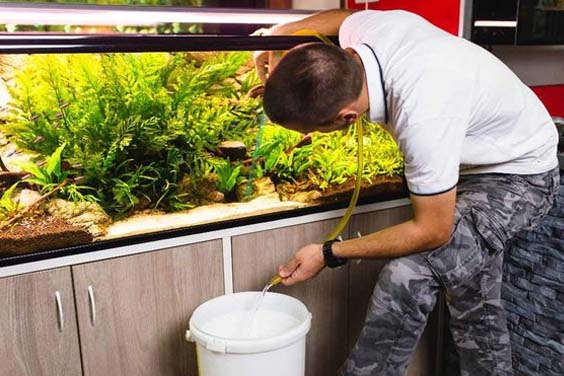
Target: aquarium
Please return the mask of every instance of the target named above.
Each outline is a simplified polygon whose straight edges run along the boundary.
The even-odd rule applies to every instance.
[[[253,50],[286,49],[313,38],[307,37],[239,37],[108,35],[75,36],[46,34],[42,38],[21,34],[0,37],[0,134],[0,258],[4,260],[25,255],[70,253],[181,235],[346,207],[355,183],[358,126],[364,129],[361,202],[375,202],[406,196],[402,173],[402,156],[390,135],[382,128],[365,120],[344,132],[300,134],[271,123],[263,113],[260,82],[253,67]]]

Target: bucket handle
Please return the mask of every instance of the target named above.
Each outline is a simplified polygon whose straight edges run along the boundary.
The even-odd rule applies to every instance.
[[[185,335],[185,340],[188,342],[195,342],[191,335],[191,334],[190,330],[186,330]]]
[[[227,344],[223,341],[211,339],[206,343],[205,348],[210,351],[220,353],[226,353],[227,351]],[[185,340],[188,342],[196,342],[190,330],[186,330],[185,335]]]

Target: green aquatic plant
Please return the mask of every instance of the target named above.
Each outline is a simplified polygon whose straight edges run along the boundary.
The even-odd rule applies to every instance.
[[[120,216],[137,209],[156,208],[167,210],[179,210],[189,208],[198,203],[180,188],[180,181],[188,175],[195,182],[211,172],[210,155],[224,139],[237,139],[251,146],[253,138],[253,129],[262,110],[260,99],[246,96],[246,89],[259,80],[249,64],[249,53],[225,53],[207,54],[204,60],[196,54],[145,54],[71,55],[32,55],[17,76],[10,92],[13,99],[10,105],[11,114],[6,120],[2,130],[22,147],[43,155],[49,155],[65,142],[63,157],[73,166],[78,166],[73,173],[84,177],[84,184],[95,189],[93,193],[108,212]]]
[[[298,143],[302,137],[299,133],[287,130],[277,126],[270,125],[265,128],[264,140],[258,152],[264,159],[264,170],[266,174],[274,175],[279,179],[293,181],[302,181],[307,179],[319,189],[324,190],[333,185],[339,185],[353,179],[357,169],[356,152],[356,134],[353,128],[347,132],[313,133],[311,143],[296,148],[292,147]],[[403,167],[403,158],[391,135],[378,125],[363,119],[364,135],[364,156],[363,181],[371,183],[376,176],[394,176],[402,173]]]
[[[12,197],[19,183],[19,182],[14,184],[10,187],[4,191],[0,197],[0,222],[8,219],[15,215],[19,209],[19,201],[12,200]]]
[[[84,194],[85,191],[94,190],[91,187],[75,184],[83,178],[79,177],[70,178],[68,172],[63,170],[62,165],[62,153],[66,146],[66,143],[59,147],[49,156],[39,163],[35,163],[31,161],[22,162],[18,166],[24,171],[30,175],[22,180],[23,182],[40,187],[41,194],[45,194],[55,190],[60,190],[61,194],[73,201],[96,201],[97,199],[90,194]]]
[[[232,193],[237,183],[240,173],[242,165],[241,164],[233,165],[229,162],[223,162],[215,166],[214,170],[217,175],[218,179],[216,185],[219,191],[223,193],[228,195]]]
[[[260,143],[253,149],[258,136],[260,119],[263,113],[261,99],[247,94],[259,81],[247,52],[230,53],[154,53],[132,54],[30,55],[10,85],[11,100],[8,113],[0,122],[0,130],[21,147],[34,152],[47,161],[45,166],[30,167],[31,179],[47,190],[69,176],[82,178],[80,185],[71,180],[56,194],[74,201],[95,199],[111,216],[122,217],[136,210],[155,209],[170,211],[189,209],[207,200],[197,192],[202,182],[215,182],[218,189],[228,195],[232,194],[237,182],[244,177],[251,181],[266,175],[275,181],[310,182],[313,187],[321,190],[350,181],[356,173],[356,143],[354,131],[312,134],[309,143],[303,143],[303,135],[268,123],[261,127]],[[400,174],[402,170],[401,154],[389,134],[378,126],[365,122],[363,181],[372,182],[376,176]],[[253,167],[232,165],[225,161],[217,162],[219,144],[226,140],[242,141],[252,153]],[[218,179],[210,179],[210,173]]]
[[[276,177],[288,180],[292,180],[296,178],[300,175],[300,170],[301,166],[296,165],[300,162],[299,157],[294,163],[294,155],[303,151],[303,149],[297,149],[287,154],[286,151],[294,147],[303,137],[300,133],[282,128],[282,127],[270,124],[263,127],[263,135],[261,139],[261,144],[255,152],[255,158],[263,158],[262,174],[276,175]]]
[[[64,143],[54,151],[53,154],[46,158],[46,160],[39,165],[31,161],[22,162],[18,165],[22,170],[32,175],[24,179],[25,182],[41,187],[41,191],[44,193],[50,191],[63,183],[67,179],[68,173],[64,172],[61,165],[61,154],[66,145]]]

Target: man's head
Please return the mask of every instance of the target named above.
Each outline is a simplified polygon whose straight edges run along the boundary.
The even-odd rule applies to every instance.
[[[340,48],[320,43],[310,43],[293,48],[285,55],[271,73],[265,85],[264,100],[264,107],[267,114],[272,121],[288,128],[304,132],[317,130],[322,131],[330,131],[344,128],[354,122],[361,114],[354,106],[362,91],[364,75],[361,66],[350,53]],[[348,110],[353,103],[353,110]]]

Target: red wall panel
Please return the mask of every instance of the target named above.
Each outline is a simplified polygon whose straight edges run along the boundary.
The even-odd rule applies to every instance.
[[[459,26],[460,4],[460,0],[382,0],[378,2],[368,4],[370,9],[386,10],[399,9],[410,11],[419,14],[437,26],[453,34],[458,35]],[[357,5],[355,0],[347,0],[347,6],[351,9],[365,9],[364,3]]]
[[[540,86],[532,87],[532,90],[536,93],[547,108],[549,112],[552,116],[557,116],[564,117],[564,85],[553,85],[551,86]]]

